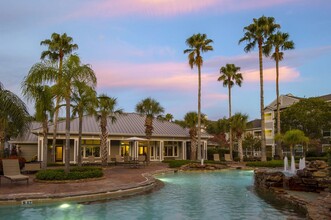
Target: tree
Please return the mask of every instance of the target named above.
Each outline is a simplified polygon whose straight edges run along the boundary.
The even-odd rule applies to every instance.
[[[242,145],[243,135],[245,131],[248,117],[246,114],[237,113],[231,117],[230,121],[233,134],[236,138],[238,143],[238,150],[239,154],[240,162],[243,162],[243,150]]]
[[[83,117],[85,113],[91,114],[95,114],[95,109],[97,106],[97,98],[96,91],[90,86],[85,83],[86,82],[75,81],[74,84],[74,91],[72,95],[72,114],[73,116],[78,115],[79,121],[79,128],[78,149],[78,166],[82,166],[82,150],[81,146],[82,134],[82,129]]]
[[[136,105],[135,110],[138,113],[142,115],[146,115],[145,122],[145,131],[146,139],[148,140],[147,153],[147,163],[151,162],[150,161],[150,144],[149,142],[153,133],[154,128],[153,127],[153,119],[158,115],[164,112],[164,108],[155,99],[149,98],[147,98],[142,100]]]
[[[35,111],[35,120],[41,122],[42,122],[43,134],[43,143],[42,150],[43,160],[41,166],[42,164],[42,169],[47,169],[47,162],[48,144],[48,140],[47,136],[48,132],[48,123],[49,119],[53,113],[54,109],[52,88],[47,85],[45,85],[27,84],[23,82],[23,84],[22,91],[24,96],[27,97],[28,101],[34,101]]]
[[[197,158],[197,149],[198,151],[197,144],[197,133],[198,127],[197,129],[198,120],[198,116],[197,112],[189,112],[185,114],[184,119],[181,124],[182,127],[187,128],[189,129],[189,133],[191,141],[191,151],[190,159],[192,160],[196,160]],[[202,119],[202,123],[204,123],[206,120],[205,115],[203,114],[201,115]]]
[[[102,166],[107,166],[108,149],[107,144],[108,133],[107,129],[108,123],[108,119],[110,119],[111,123],[114,123],[117,119],[118,115],[122,114],[124,110],[120,109],[116,109],[117,103],[117,99],[115,98],[110,97],[105,94],[101,94],[98,98],[98,110],[96,113],[97,118],[100,124],[101,134],[100,138],[101,158],[102,162]]]
[[[199,67],[198,68],[198,133],[197,131],[198,139],[198,158],[202,158],[201,155],[201,149],[200,151],[201,145],[201,68],[203,64],[203,58],[200,54],[213,50],[213,47],[209,44],[213,43],[213,40],[207,38],[207,35],[198,33],[193,35],[186,40],[186,43],[189,48],[189,49],[184,50],[184,54],[188,53],[188,58],[191,69],[195,66]]]
[[[237,72],[240,71],[240,67],[238,67],[233,64],[226,64],[226,66],[221,67],[220,71],[221,75],[220,77],[219,75],[218,81],[222,81],[223,82],[223,86],[228,88],[229,100],[229,119],[230,119],[232,115],[231,110],[231,88],[235,85],[241,86],[243,79],[242,74]],[[230,135],[229,133],[230,140],[229,138],[230,144],[230,156],[233,161],[233,147],[232,134],[231,123],[230,125]]]
[[[292,105],[281,112],[281,128],[283,132],[290,131],[288,130],[298,129],[304,132],[305,135],[312,139],[317,139],[322,137],[322,130],[330,129],[331,127],[330,123],[331,119],[331,105],[323,100],[318,98],[309,98],[307,99],[302,99],[298,102]]]
[[[246,150],[244,149],[251,151],[251,155],[252,157],[254,156],[253,153],[254,150],[258,150],[259,152],[261,145],[261,140],[258,138],[253,136],[253,134],[249,133],[247,134],[246,134],[243,140],[243,150]]]
[[[279,61],[282,61],[284,57],[284,52],[282,51],[294,49],[294,43],[293,41],[289,41],[289,34],[278,31],[276,34],[272,34],[268,39],[264,48],[264,55],[269,56],[271,52],[271,49],[274,48],[274,52],[272,55],[272,59],[274,59],[276,63],[276,84],[277,112],[277,134],[281,134],[280,116],[280,112],[279,91]],[[277,143],[277,148],[276,153],[280,156],[282,155],[280,142]]]
[[[28,130],[30,118],[25,103],[16,95],[10,91],[4,88],[0,81],[0,151],[4,151],[4,143],[7,138],[8,140],[10,136],[16,136],[23,133]]]
[[[66,133],[65,156],[65,171],[69,173],[70,165],[70,112],[72,91],[74,90],[74,86],[76,82],[82,82],[94,88],[95,88],[97,81],[96,77],[94,72],[88,64],[81,64],[80,58],[76,55],[72,55],[64,61],[63,66],[62,79],[59,84],[55,84],[55,94],[64,99],[66,108],[66,130],[65,128]]]
[[[264,99],[263,76],[263,62],[262,57],[263,47],[268,37],[272,34],[278,29],[280,28],[280,24],[275,24],[275,19],[272,17],[267,17],[263,16],[257,19],[253,18],[253,23],[245,27],[244,28],[245,33],[243,38],[239,39],[239,44],[245,41],[247,44],[244,49],[245,53],[252,51],[258,44],[259,54],[259,61],[260,83],[260,103],[261,125],[261,144],[262,156],[261,160],[266,162],[266,145],[265,130],[264,107]]]
[[[51,39],[46,39],[42,41],[41,41],[40,45],[44,45],[48,47],[48,50],[42,52],[41,57],[41,59],[49,58],[50,61],[54,62],[58,62],[58,72],[55,74],[57,75],[56,80],[56,84],[60,84],[62,79],[62,73],[63,61],[65,57],[65,56],[69,55],[74,51],[78,49],[78,45],[77,44],[73,44],[73,39],[65,33],[61,35],[57,33],[53,33],[51,36]],[[52,145],[53,147],[51,153],[51,159],[54,163],[55,155],[56,136],[57,130],[59,105],[60,101],[60,97],[56,97],[56,109],[57,109],[54,116],[54,123],[53,140]]]
[[[295,156],[294,155],[293,147],[298,144],[308,143],[309,139],[310,138],[306,137],[303,131],[297,129],[293,129],[288,131],[281,137],[280,138],[284,143],[290,146],[290,147],[291,156]]]

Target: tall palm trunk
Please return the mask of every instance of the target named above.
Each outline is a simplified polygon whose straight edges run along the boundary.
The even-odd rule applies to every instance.
[[[230,127],[229,136],[230,148],[229,146],[230,150],[230,157],[232,161],[233,159],[233,137],[231,125],[231,120],[230,121]],[[231,88],[229,83],[228,87],[229,101],[229,119],[231,119],[232,114],[231,98]]]
[[[54,116],[54,120],[53,125],[54,123],[53,138],[52,142],[51,157],[51,162],[55,162],[55,155],[56,141],[57,131],[58,121],[59,109],[58,107],[60,102],[60,98],[58,95],[56,98],[56,110]],[[62,78],[62,74],[63,58],[63,53],[61,49],[60,53],[59,62],[59,74],[57,83],[59,84],[61,82]]]
[[[198,68],[198,129],[197,133],[198,137],[198,147],[197,145],[198,154],[197,152],[198,159],[202,159],[204,155],[205,154],[201,155],[201,66],[199,63]]]
[[[5,153],[4,150],[5,134],[5,125],[4,120],[1,120],[0,118],[0,154],[1,152],[0,157],[3,156],[3,157],[5,156],[4,153]],[[2,154],[4,155],[1,155]]]
[[[279,93],[279,51],[277,47],[276,49],[276,54],[275,52],[276,58],[276,89],[277,107],[277,134],[279,135],[281,134],[280,119],[280,110]],[[276,152],[278,156],[282,159],[282,153],[281,142],[279,139],[277,142],[277,147]]]
[[[107,125],[107,118],[103,118],[102,116],[101,121],[101,144],[101,154],[102,166],[107,166],[107,157],[108,157],[107,142],[108,132],[106,127]]]
[[[145,123],[145,131],[147,142],[147,156],[146,160],[149,165],[150,162],[150,140],[152,135],[153,129],[153,117],[146,116]]]
[[[53,125],[54,125],[53,134],[52,146],[51,153],[51,162],[55,162],[55,156],[56,140],[57,133],[58,119],[59,109],[56,109],[54,116],[54,120]],[[59,105],[59,101],[60,99],[58,96],[56,99],[56,107],[60,106]]]
[[[47,169],[47,150],[48,152],[47,144],[48,140],[47,138],[48,128],[47,115],[45,120],[43,120],[43,147],[42,145],[43,151],[43,158],[41,166],[42,169],[45,170]]]
[[[65,172],[68,173],[69,173],[70,169],[70,97],[66,97],[65,99],[66,105],[66,126],[65,130],[66,134],[65,154]]]
[[[190,132],[191,142],[191,150],[190,159],[192,160],[196,160],[197,154],[196,155],[197,149],[197,141],[196,137],[197,133],[195,129],[190,129],[189,134]]]
[[[77,153],[78,161],[78,166],[82,166],[82,152],[81,148],[82,136],[82,126],[83,118],[82,120],[83,115],[81,114],[79,114],[79,130],[78,145]]]
[[[262,41],[261,37],[258,41],[259,53],[259,59],[260,77],[260,104],[261,122],[261,150],[262,156],[261,160],[264,161],[266,161],[267,160],[266,155],[266,146],[265,127],[264,108],[264,97],[263,78],[263,69],[262,50]]]

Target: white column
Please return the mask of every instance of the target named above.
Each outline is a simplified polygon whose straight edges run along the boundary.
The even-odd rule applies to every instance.
[[[207,141],[203,141],[203,145],[204,155],[204,160],[207,160]]]
[[[108,152],[108,156],[112,155],[111,154],[111,139],[107,139]]]
[[[160,141],[160,147],[159,145],[160,153],[160,161],[163,161],[164,157],[163,159],[163,154],[164,142],[162,141]]]
[[[134,141],[134,146],[135,156],[134,154],[135,158],[138,158],[139,152],[139,142],[138,141]]]
[[[185,141],[182,141],[182,158],[180,159],[185,160],[186,158],[185,151],[186,149],[185,144],[186,146]]]

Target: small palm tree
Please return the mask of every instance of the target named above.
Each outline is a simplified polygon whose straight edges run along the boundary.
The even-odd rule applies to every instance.
[[[269,56],[271,52],[272,48],[274,48],[274,52],[272,55],[272,59],[274,59],[276,63],[276,87],[277,107],[277,134],[280,135],[281,133],[280,116],[280,112],[279,91],[279,61],[282,61],[284,56],[284,52],[282,51],[294,49],[294,42],[289,40],[289,34],[278,31],[276,34],[272,34],[268,39],[264,48],[264,55]],[[276,152],[280,157],[282,156],[280,140],[277,144],[277,148]]]
[[[192,70],[194,66],[198,66],[198,133],[197,131],[198,137],[198,149],[202,148],[201,147],[201,68],[203,64],[203,58],[200,54],[213,50],[213,47],[209,44],[213,43],[213,40],[207,38],[207,35],[198,33],[193,35],[186,40],[186,43],[189,48],[189,49],[184,50],[184,54],[188,53],[188,56],[189,64]],[[202,151],[198,150],[198,158],[201,158],[201,152]]]
[[[189,130],[189,131],[191,142],[191,152],[190,159],[192,160],[196,160],[197,158],[197,133],[198,127],[197,129],[198,120],[198,116],[197,112],[189,112],[185,114],[184,119],[180,124],[182,127],[190,129]],[[202,114],[202,123],[204,123],[206,122],[206,118],[204,114]]]
[[[257,44],[258,45],[259,55],[259,60],[260,82],[260,102],[261,124],[261,144],[262,156],[261,161],[267,161],[266,154],[266,144],[265,131],[264,108],[264,99],[263,76],[263,61],[262,59],[263,47],[265,44],[268,37],[273,34],[276,30],[280,28],[280,25],[275,23],[275,19],[272,17],[267,17],[263,16],[257,19],[253,18],[253,23],[243,28],[245,32],[244,37],[239,40],[239,43],[248,42],[244,49],[245,52],[249,52],[253,50]]]
[[[0,151],[3,152],[4,148],[4,143],[7,138],[12,135],[15,136],[19,134],[23,134],[24,132],[28,130],[29,124],[29,114],[26,107],[25,103],[15,94],[8,90],[4,88],[0,81]]]
[[[231,122],[231,128],[237,140],[238,144],[238,150],[239,154],[240,162],[243,162],[243,149],[242,147],[243,135],[246,129],[246,127],[248,116],[244,114],[238,113],[236,113],[236,114],[232,116],[230,120]]]
[[[53,114],[54,108],[53,100],[54,96],[52,92],[52,88],[47,85],[24,84],[23,90],[23,94],[26,98],[27,96],[28,101],[34,101],[35,103],[35,120],[38,121],[42,122],[43,134],[43,143],[42,152],[43,158],[42,165],[42,169],[47,169],[47,163],[48,141],[47,137],[48,131],[48,122],[52,114]]]
[[[164,108],[155,99],[149,98],[147,98],[142,100],[136,105],[135,110],[138,113],[142,115],[146,115],[145,122],[145,131],[146,139],[148,140],[147,153],[147,163],[151,162],[150,161],[150,144],[149,142],[153,133],[154,128],[153,125],[153,120],[156,116],[161,114],[164,112]]]
[[[54,62],[58,62],[58,71],[54,74],[56,74],[56,84],[60,84],[61,80],[62,80],[63,62],[64,58],[68,55],[69,55],[74,51],[78,49],[78,45],[73,43],[73,39],[65,33],[61,35],[57,33],[53,33],[51,36],[51,39],[46,39],[42,41],[41,41],[40,45],[44,45],[48,47],[48,49],[42,52],[41,57],[41,59],[49,58],[50,61]],[[54,155],[55,155],[56,134],[57,132],[58,117],[60,100],[60,97],[56,97],[56,109],[54,117],[54,122],[53,141],[52,145],[53,147],[51,153],[51,159],[53,163],[55,159]]]
[[[223,82],[223,86],[228,88],[229,98],[229,117],[230,119],[232,115],[231,112],[231,88],[235,85],[241,86],[243,79],[242,74],[237,72],[240,71],[240,67],[238,67],[233,64],[226,64],[226,66],[221,67],[220,71],[221,75],[218,79],[218,81],[222,81]],[[230,156],[233,161],[233,152],[232,154],[233,148],[232,133],[232,129],[230,129],[229,141],[230,143]],[[231,123],[230,126],[231,128]]]
[[[79,121],[79,128],[78,149],[78,166],[82,166],[82,147],[81,149],[82,129],[83,117],[85,113],[91,114],[95,114],[95,109],[97,106],[97,98],[96,91],[91,87],[85,83],[80,81],[75,81],[74,84],[74,91],[72,95],[72,114],[73,116],[78,115]]]
[[[282,137],[278,136],[278,139],[280,139],[286,144],[290,145],[290,148],[291,156],[295,156],[294,155],[293,147],[298,144],[307,143],[309,142],[309,138],[305,136],[304,132],[300,130],[296,129],[292,130],[290,130],[286,132]]]
[[[123,109],[116,109],[117,103],[117,99],[115,98],[110,97],[105,94],[101,94],[98,98],[98,110],[96,113],[97,118],[100,123],[101,134],[100,138],[101,158],[102,162],[102,166],[107,166],[107,162],[108,152],[107,143],[108,133],[107,129],[108,123],[108,119],[110,119],[111,123],[114,123],[117,119],[118,115],[123,113]]]

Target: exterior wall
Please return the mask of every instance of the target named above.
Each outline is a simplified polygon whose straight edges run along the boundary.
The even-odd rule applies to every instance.
[[[18,147],[16,148],[20,150],[20,156],[24,157],[26,160],[27,161],[31,161],[36,155],[37,157],[38,151],[38,145],[36,144],[18,144],[20,145],[15,145]]]

